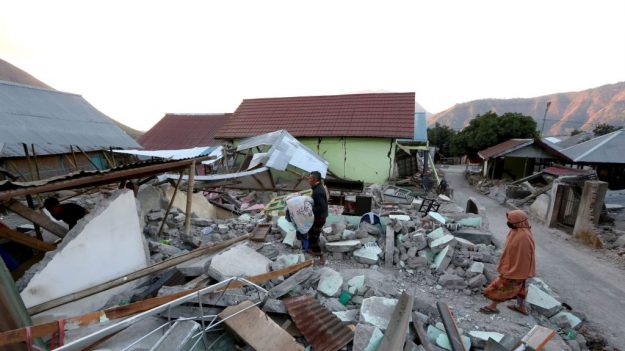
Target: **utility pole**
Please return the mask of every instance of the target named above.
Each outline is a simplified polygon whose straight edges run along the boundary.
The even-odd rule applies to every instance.
[[[546,108],[544,113],[542,125],[541,132],[541,137],[545,136],[544,135],[544,131],[546,119],[546,116],[551,104],[551,101],[547,101]]]

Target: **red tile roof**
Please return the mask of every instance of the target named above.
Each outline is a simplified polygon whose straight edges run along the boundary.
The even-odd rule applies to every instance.
[[[481,158],[485,160],[490,158],[497,157],[502,155],[513,151],[525,146],[530,145],[534,142],[534,139],[511,139],[478,152],[478,154]]]
[[[415,93],[375,93],[373,94],[360,94],[296,97],[249,99],[243,100],[231,118],[217,133],[216,138],[229,139],[253,136],[281,129],[285,129],[295,137],[314,137],[329,136],[358,137],[413,138],[414,131]]]
[[[224,124],[232,114],[167,114],[155,125],[141,137],[138,141],[146,150],[159,150],[184,149],[202,146],[212,146],[222,144],[214,139],[214,135]]]

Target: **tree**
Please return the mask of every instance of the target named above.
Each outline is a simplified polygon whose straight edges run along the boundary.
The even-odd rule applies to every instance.
[[[451,149],[453,155],[466,154],[470,156],[475,156],[479,151],[512,138],[537,138],[536,123],[532,117],[523,115],[519,113],[505,113],[500,116],[496,113],[491,111],[483,115],[478,115],[470,121],[469,125],[456,135],[453,140]]]
[[[451,147],[452,141],[457,132],[450,127],[443,125],[437,122],[434,127],[428,128],[427,133],[428,138],[430,145],[435,146],[439,148],[439,153],[445,156],[450,156]]]
[[[611,133],[615,131],[624,128],[615,126],[605,123],[601,123],[596,126],[593,130],[593,132],[595,136],[599,136]]]
[[[582,133],[582,131],[577,129],[573,129],[575,130],[571,131],[570,136],[574,136]]]

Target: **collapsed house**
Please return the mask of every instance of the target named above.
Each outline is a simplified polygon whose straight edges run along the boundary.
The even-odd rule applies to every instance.
[[[3,81],[0,81],[0,113],[2,140],[0,144],[0,167],[2,178],[8,179],[12,178],[24,181],[43,179],[84,169],[105,169],[116,166],[118,162],[110,151],[114,149],[139,148],[140,146],[109,118],[96,109],[79,95]]]

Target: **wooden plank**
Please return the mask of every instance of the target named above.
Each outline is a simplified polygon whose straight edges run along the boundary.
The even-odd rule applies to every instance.
[[[29,314],[33,315],[70,302],[122,285],[148,275],[177,265],[188,260],[205,255],[209,253],[224,249],[235,243],[249,238],[249,234],[213,245],[204,246],[187,253],[170,258],[161,262],[136,271],[124,276],[116,278],[104,283],[42,303],[34,306],[28,309]]]
[[[420,344],[421,344],[426,351],[433,351],[432,345],[431,344],[427,338],[427,334],[423,327],[423,326],[419,320],[417,313],[413,313],[412,316],[412,323],[415,330],[419,339]]]
[[[380,350],[399,351],[403,350],[407,332],[409,320],[412,309],[414,297],[404,291],[394,309],[386,331],[379,348]]]
[[[555,335],[555,331],[551,329],[537,325],[536,325],[521,339],[525,344],[533,349],[533,350],[538,351],[542,350]]]
[[[226,308],[219,316],[230,329],[247,343],[254,349],[260,351],[279,351],[304,350],[303,345],[297,343],[293,337],[285,331],[262,311],[250,301],[245,301],[238,305]]]
[[[393,261],[395,233],[395,232],[391,225],[387,225],[386,230],[385,254],[385,268],[392,268],[393,266]]]
[[[68,230],[64,227],[54,222],[48,217],[42,213],[29,208],[16,200],[12,200],[12,201],[5,205],[8,209],[24,218],[41,227],[47,230],[58,237],[63,238],[67,234]]]
[[[264,242],[267,235],[271,230],[272,225],[270,224],[257,224],[252,233],[252,236],[250,240],[254,241],[263,242]]]
[[[138,302],[122,306],[113,307],[105,310],[89,313],[79,316],[65,319],[65,325],[80,326],[99,323],[115,319],[129,316],[152,309],[186,295],[201,290],[201,288],[194,288],[165,296],[161,296]],[[309,260],[298,264],[287,267],[283,269],[247,278],[246,279],[255,283],[261,283],[278,277],[284,275],[293,273],[313,264],[313,260]],[[11,344],[26,341],[26,335],[25,328],[22,328],[0,333],[0,347]],[[31,331],[33,338],[46,336],[58,331],[58,323],[56,321],[37,325],[31,327]],[[230,285],[229,289],[239,288],[243,285],[235,281]]]
[[[46,242],[42,241],[23,233],[17,231],[12,229],[0,222],[0,236],[10,240],[40,251],[45,252],[55,250],[56,246]]]
[[[464,346],[462,338],[457,326],[455,319],[453,317],[452,313],[447,304],[439,301],[437,303],[437,307],[441,317],[444,327],[452,348],[452,351],[467,351]]]

